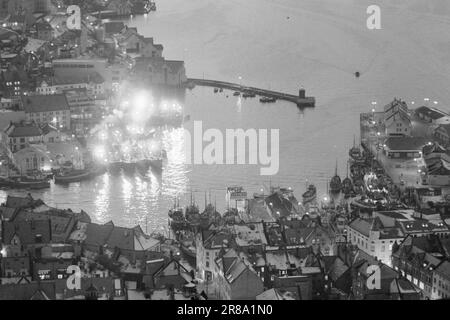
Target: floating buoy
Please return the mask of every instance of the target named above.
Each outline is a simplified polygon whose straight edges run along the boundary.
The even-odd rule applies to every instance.
[[[356,72],[355,73],[355,77],[359,78],[360,76],[360,72],[358,71]]]

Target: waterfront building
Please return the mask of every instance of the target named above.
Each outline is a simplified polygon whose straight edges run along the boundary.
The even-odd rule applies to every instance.
[[[13,162],[16,167],[21,175],[25,175],[29,173],[46,171],[47,172],[51,171],[52,165],[52,161],[49,155],[44,151],[40,148],[34,145],[27,146],[29,147],[21,149],[13,154]]]
[[[76,137],[86,137],[89,133],[92,128],[102,120],[102,110],[93,96],[89,95],[87,89],[83,88],[84,89],[73,89],[64,91],[70,107],[71,113],[71,130]]]
[[[126,54],[130,54],[138,57],[140,56],[148,58],[152,57],[154,58],[158,57],[161,58],[163,54],[163,46],[160,44],[155,44],[153,38],[149,37],[145,37],[139,34],[136,28],[124,28],[122,32],[115,37],[118,43],[119,48],[121,48],[122,53]]]
[[[22,107],[26,114],[28,120],[34,121],[38,124],[50,123],[58,129],[66,130],[70,129],[70,108],[66,96],[63,94],[54,94],[52,95],[36,95],[22,96]]]
[[[152,58],[140,57],[136,59],[136,63],[133,70],[134,80],[150,84],[178,87],[182,86],[187,81],[186,72],[183,61],[164,60],[166,59],[159,57]]]
[[[392,265],[391,258],[392,249],[394,244],[403,240],[405,236],[397,226],[385,226],[379,217],[373,217],[375,218],[365,219],[357,218],[350,223],[348,227],[348,242],[356,246],[362,251],[389,266]]]
[[[42,95],[61,94],[68,90],[77,89],[86,89],[87,93],[92,96],[99,96],[105,94],[105,80],[98,72],[93,72],[88,74],[68,76],[63,78],[59,77],[53,77],[50,79],[44,80],[37,86],[36,91],[38,94]]]
[[[42,142],[42,132],[39,127],[35,122],[31,121],[22,121],[20,122],[11,122],[9,125],[4,131],[2,140],[6,143],[12,153],[14,153],[20,150],[24,149],[31,144],[37,144]]]
[[[416,109],[415,112],[419,119],[423,120],[425,122],[429,123],[434,124],[438,123],[440,119],[446,118],[450,116],[450,115],[438,109],[431,107],[423,106]]]
[[[428,142],[427,138],[419,137],[390,137],[385,140],[384,146],[384,151],[386,155],[390,158],[395,159],[418,159],[422,157],[422,153],[424,146],[426,146]]]
[[[410,136],[412,127],[411,121],[409,113],[408,108],[405,102],[394,98],[394,101],[384,107],[384,122],[385,132],[386,136]]]
[[[126,79],[128,72],[132,66],[126,61],[117,61],[113,64],[109,64],[106,59],[98,59],[93,58],[89,59],[62,59],[54,60],[53,63],[54,74],[56,78],[64,79],[74,77],[86,78],[94,72],[98,73],[105,81],[104,86],[104,90],[114,90]]]

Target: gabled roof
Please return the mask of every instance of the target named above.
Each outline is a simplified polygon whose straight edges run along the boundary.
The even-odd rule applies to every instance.
[[[428,143],[428,139],[420,137],[389,137],[386,141],[385,143],[387,148],[391,151],[414,151],[421,152],[426,144]]]
[[[21,121],[23,122],[10,123],[10,125],[5,129],[5,133],[11,138],[32,137],[38,137],[42,135],[42,133],[39,127],[33,122],[29,122]]]
[[[435,130],[435,131],[438,130],[442,130],[446,131],[448,136],[450,136],[450,124],[442,124],[438,126]]]
[[[70,110],[68,102],[64,94],[56,94],[52,95],[44,95],[22,96],[21,98],[23,107],[26,113],[31,113],[46,112],[66,110]]]
[[[9,196],[8,194],[7,199],[5,205],[6,207],[15,208],[27,208],[36,205],[38,205],[44,203],[40,200],[34,200],[32,196],[29,193],[27,196],[23,197]]]
[[[51,281],[47,281],[45,282],[36,282],[21,284],[8,284],[0,286],[0,300],[32,300],[55,300],[55,282]]]
[[[435,108],[431,108],[426,106],[423,106],[416,109],[416,113],[423,114],[434,120],[437,120],[446,116],[450,116],[448,114],[442,111]]]
[[[105,33],[110,34],[117,34],[121,32],[125,27],[125,25],[123,22],[119,21],[112,21],[104,24],[105,32]]]
[[[50,243],[52,239],[51,226],[50,220],[21,220],[23,221],[4,222],[2,230],[3,231],[2,238],[3,242],[6,243],[11,244],[12,240],[14,236],[18,236],[20,240],[21,244],[35,244],[38,235],[42,238],[41,243]]]

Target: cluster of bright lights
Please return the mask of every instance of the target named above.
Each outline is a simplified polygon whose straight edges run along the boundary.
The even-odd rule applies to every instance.
[[[150,92],[142,90],[135,92],[125,92],[122,101],[117,108],[112,111],[111,115],[105,117],[101,125],[94,129],[92,133],[97,144],[92,148],[92,152],[95,159],[100,162],[112,162],[126,160],[137,160],[151,158],[152,156],[161,154],[162,150],[162,143],[154,135],[153,129],[148,127],[153,116],[160,116],[164,119],[182,114],[182,107],[175,101],[163,101],[157,106]]]

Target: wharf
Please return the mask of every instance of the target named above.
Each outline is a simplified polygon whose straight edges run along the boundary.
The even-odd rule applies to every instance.
[[[282,100],[294,103],[300,108],[311,107],[315,107],[315,97],[306,97],[304,88],[299,90],[299,96],[270,90],[269,90],[252,87],[244,86],[240,84],[233,83],[215,80],[201,79],[189,78],[187,81],[187,87],[199,86],[203,86],[226,89],[236,91],[243,93],[249,92],[253,93],[262,97],[266,97],[273,98],[278,100]]]

